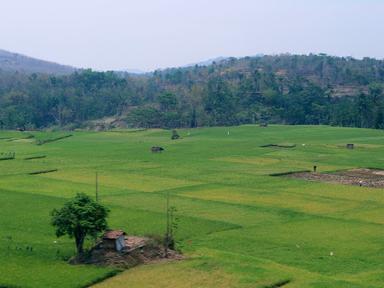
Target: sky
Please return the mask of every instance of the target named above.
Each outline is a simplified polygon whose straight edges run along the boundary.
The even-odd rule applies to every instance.
[[[384,58],[384,0],[134,0],[0,0],[0,48],[34,57],[77,67],[99,70],[114,70],[137,69],[148,71],[161,68],[181,66],[223,56],[241,57],[262,54],[290,53],[295,54],[322,53],[339,56]]]

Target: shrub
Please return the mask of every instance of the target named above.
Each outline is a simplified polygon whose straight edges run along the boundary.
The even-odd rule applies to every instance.
[[[11,160],[15,159],[15,152],[8,152],[6,153],[1,153],[0,156],[0,160]]]
[[[180,137],[177,131],[174,129],[173,131],[172,129],[172,134],[171,139],[174,140],[181,138]]]

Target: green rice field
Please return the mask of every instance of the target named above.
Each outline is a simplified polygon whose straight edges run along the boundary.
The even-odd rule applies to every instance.
[[[0,153],[15,153],[15,159],[0,160],[0,287],[87,287],[103,279],[108,278],[94,286],[99,288],[116,287],[215,287],[264,288],[273,287],[296,288],[380,288],[384,286],[384,189],[315,182],[285,177],[273,177],[268,174],[312,169],[315,164],[319,173],[359,167],[384,168],[384,131],[376,130],[319,126],[271,126],[264,128],[254,125],[177,130],[183,139],[171,140],[171,130],[126,130],[106,132],[28,132],[0,131]],[[95,195],[95,171],[99,172],[99,201],[110,209],[109,226],[136,235],[163,235],[165,231],[165,212],[166,196],[169,192],[171,204],[177,208],[178,226],[176,237],[178,248],[186,255],[186,260],[138,266],[110,278],[116,272],[114,268],[67,264],[67,260],[75,253],[74,240],[65,237],[57,239],[50,223],[50,211],[61,206],[78,192]],[[293,148],[259,147],[266,144],[297,145]],[[165,147],[163,153],[151,153],[151,146]],[[356,147],[353,151],[345,148],[346,143],[354,143]],[[52,141],[70,134],[73,136]]]

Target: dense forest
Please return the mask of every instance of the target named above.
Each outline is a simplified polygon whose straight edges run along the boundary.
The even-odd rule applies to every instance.
[[[324,124],[384,129],[384,61],[368,58],[361,60],[323,55],[285,55],[236,58],[228,58],[207,66],[197,66],[161,70],[142,75],[113,72],[96,72],[89,70],[81,70],[68,75],[30,74],[15,72],[0,71],[0,125],[2,129],[39,129],[49,127],[61,127],[67,129],[92,127],[96,123],[104,123],[104,129],[116,125],[131,127],[162,127],[166,128],[208,126],[234,125],[250,123]]]

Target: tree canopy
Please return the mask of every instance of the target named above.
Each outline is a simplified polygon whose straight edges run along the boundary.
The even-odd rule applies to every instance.
[[[56,229],[56,236],[59,237],[67,235],[71,238],[75,238],[76,249],[79,256],[83,254],[83,249],[84,242],[87,236],[95,237],[107,228],[107,223],[106,219],[108,214],[108,209],[103,206],[92,199],[84,193],[78,193],[75,198],[66,202],[61,209],[54,209],[51,214],[52,216],[52,224]]]

